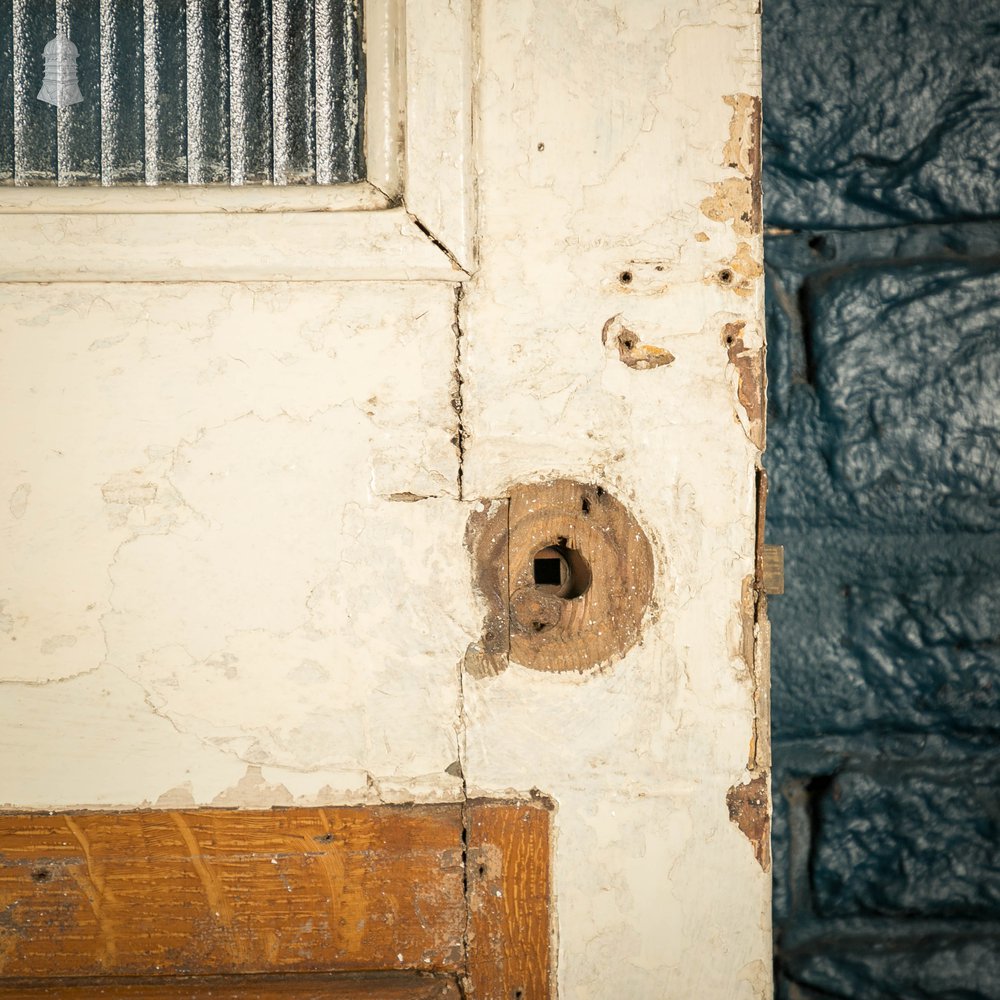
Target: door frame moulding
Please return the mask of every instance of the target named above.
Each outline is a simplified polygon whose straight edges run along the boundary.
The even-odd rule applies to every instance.
[[[446,6],[434,0],[364,0],[366,98],[365,144],[368,181],[348,185],[248,186],[0,187],[0,224],[8,231],[13,224],[21,237],[33,227],[46,227],[45,245],[53,263],[31,270],[26,262],[0,258],[0,281],[71,281],[192,280],[189,270],[197,270],[199,280],[289,280],[278,253],[240,265],[248,247],[259,244],[260,216],[270,218],[307,266],[293,271],[298,280],[465,280],[473,269],[475,217],[472,137],[474,42],[472,0],[454,0]],[[208,258],[199,247],[207,229],[222,233],[211,217],[226,215],[225,244],[216,248],[224,259]],[[88,226],[80,217],[104,215],[104,226]],[[171,246],[142,246],[145,227],[149,229],[146,243],[165,238]],[[171,216],[162,226],[152,225],[148,216]],[[186,246],[195,254],[186,268]],[[164,257],[172,267],[162,274]]]

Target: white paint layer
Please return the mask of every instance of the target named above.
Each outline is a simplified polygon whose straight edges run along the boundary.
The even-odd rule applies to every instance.
[[[301,284],[289,285],[0,285],[3,426],[10,427],[1,489],[7,570],[0,617],[0,661],[3,758],[21,763],[1,769],[0,803],[22,806],[153,802],[169,788],[192,781],[199,802],[211,802],[252,765],[324,776],[314,787],[352,796],[377,797],[381,780],[454,796],[458,782],[444,771],[456,759],[457,686],[453,651],[468,640],[460,619],[466,608],[465,586],[440,587],[454,573],[466,516],[458,503],[452,379],[454,291],[449,285]]]

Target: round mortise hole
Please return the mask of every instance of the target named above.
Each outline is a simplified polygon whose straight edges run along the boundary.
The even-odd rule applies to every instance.
[[[718,275],[720,282],[727,285],[732,283],[733,279],[733,272],[728,269],[722,269]]]
[[[34,882],[41,883],[49,881],[51,877],[51,872],[45,868],[40,868],[33,871],[31,877]]]
[[[545,547],[536,552],[532,561],[533,580],[536,588],[546,593],[568,600],[583,596],[591,587],[592,575],[589,563],[581,553],[567,544],[567,539],[560,537],[557,544]],[[544,630],[545,626],[538,627],[539,623],[535,623],[536,632]]]
[[[622,285],[630,285],[633,280],[633,273],[629,270],[623,270],[619,275],[619,280]]]

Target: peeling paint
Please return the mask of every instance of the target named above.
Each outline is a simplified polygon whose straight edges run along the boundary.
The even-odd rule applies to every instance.
[[[763,348],[755,349],[747,348],[744,343],[745,321],[737,321],[724,324],[722,339],[727,351],[729,361],[735,368],[737,380],[737,397],[746,421],[748,437],[758,449],[764,450],[764,420],[766,400],[766,389]]]
[[[758,236],[762,230],[760,136],[760,97],[746,94],[724,95],[723,100],[732,110],[728,139],[723,146],[723,165],[738,172],[740,176],[726,178],[713,184],[713,194],[702,200],[701,212],[712,221],[731,224],[738,237]]]
[[[703,214],[712,221],[730,224],[738,237],[749,237],[759,233],[761,224],[754,194],[754,186],[749,178],[741,177],[730,177],[713,184],[713,194],[703,199],[700,206]]]
[[[737,825],[749,841],[753,849],[754,856],[764,872],[769,872],[771,863],[770,852],[770,805],[768,785],[768,776],[766,772],[751,778],[748,782],[732,786],[728,791],[726,799],[730,820]]]
[[[602,332],[602,343],[617,348],[620,359],[626,366],[635,370],[644,371],[671,364],[675,359],[674,355],[668,350],[648,344],[641,343],[637,334],[622,323],[620,314],[609,319],[604,325]]]

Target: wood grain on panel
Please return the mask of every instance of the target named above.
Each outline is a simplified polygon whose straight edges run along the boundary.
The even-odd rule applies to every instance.
[[[0,977],[154,976],[408,969],[423,972],[458,972],[463,966],[465,911],[461,807],[351,807],[262,811],[199,811],[0,815]]]
[[[550,806],[542,800],[525,803],[507,803],[473,799],[466,807],[469,914],[468,943],[468,1000],[546,1000],[551,996],[550,933],[549,911],[551,892],[550,855]]]
[[[5,1000],[42,1000],[46,998],[65,998],[69,1000],[216,1000],[460,1000],[460,993],[455,976],[429,976],[411,973],[407,974],[327,975],[249,976],[192,978],[182,977],[143,981],[114,979],[27,981],[0,984],[0,996]]]

